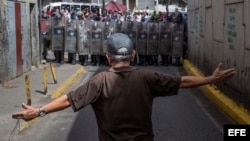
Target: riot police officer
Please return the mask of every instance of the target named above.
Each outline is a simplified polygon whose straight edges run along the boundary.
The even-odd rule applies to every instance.
[[[134,22],[132,20],[128,20],[127,23],[127,27],[126,32],[125,32],[132,41],[133,43],[134,50],[136,51],[136,37],[137,37],[136,33],[136,29],[134,27]],[[137,56],[135,56],[135,58],[132,62],[131,60],[131,65],[135,65],[136,64]]]
[[[183,53],[183,36],[184,38],[183,33],[184,35],[183,30],[183,25],[178,23],[176,23],[174,27],[173,33],[172,36],[172,56],[173,64],[176,65],[182,65],[183,57],[182,59]]]
[[[102,52],[102,38],[103,40],[102,30],[99,25],[100,23],[96,21],[95,20],[93,24],[92,22],[91,40],[91,63],[94,65],[100,65],[100,56]]]
[[[87,21],[81,21],[79,22],[78,31],[78,46],[79,62],[82,63],[80,64],[84,66],[88,65],[88,56],[90,53],[90,30],[87,24]]]
[[[170,60],[170,58],[169,60],[171,53],[170,55],[171,41],[171,31],[169,27],[167,22],[161,22],[163,23],[159,23],[161,27],[160,38],[160,44],[159,51],[161,58],[161,64],[164,65],[168,65]]]
[[[150,22],[149,27],[148,34],[149,32],[148,42],[147,59],[150,65],[158,65],[158,58],[159,52],[158,54],[159,43],[159,39],[158,24],[156,23],[151,23]]]
[[[103,33],[103,43],[101,56],[99,57],[101,57],[100,61],[101,59],[101,64],[108,65],[108,62],[106,58],[107,45],[107,41],[109,37],[113,34],[113,27],[111,25],[110,21],[106,21],[104,22]]]
[[[76,20],[72,20],[71,19],[67,20],[66,32],[65,41],[65,51],[67,51],[68,55],[68,63],[72,63],[70,64],[74,65],[76,64],[76,54],[77,42],[77,38],[76,34],[77,36],[76,24]]]
[[[140,65],[144,65],[148,64],[147,60],[146,59],[146,53],[148,44],[147,43],[147,22],[138,22],[137,25],[137,48],[136,46],[138,57],[138,61],[139,59],[138,64]]]
[[[52,24],[53,22],[52,30],[52,34],[51,39],[52,49],[54,53],[55,57],[55,61],[61,64],[64,64],[64,35],[65,31],[64,22],[64,18],[63,18],[60,16],[56,16],[52,18]]]

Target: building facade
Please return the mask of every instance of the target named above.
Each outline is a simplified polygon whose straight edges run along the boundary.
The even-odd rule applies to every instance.
[[[2,0],[0,5],[0,28],[1,26],[0,33],[0,83],[3,84],[16,77],[30,70],[31,70],[32,66],[38,66],[40,63],[39,32],[37,0]]]

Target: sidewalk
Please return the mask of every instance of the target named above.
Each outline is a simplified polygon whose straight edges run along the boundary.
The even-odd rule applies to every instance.
[[[31,105],[35,107],[41,106],[55,98],[59,96],[68,88],[69,88],[74,81],[77,77],[85,72],[84,68],[78,64],[76,65],[67,64],[60,65],[55,63],[53,64],[55,71],[57,83],[55,83],[50,67],[49,63],[42,65],[36,69],[28,72],[10,81],[10,87],[6,88],[1,86],[0,89],[0,130],[0,141],[7,141],[9,138],[17,123],[17,120],[11,118],[12,113],[22,110],[21,103],[27,103],[26,87],[25,80],[26,74],[29,78],[30,85],[31,101]],[[17,128],[21,131],[26,128],[34,122],[40,119],[37,118],[29,122],[24,122],[23,120],[19,120],[20,124]],[[44,94],[44,73],[43,73],[45,66],[47,69],[47,92],[48,93]]]

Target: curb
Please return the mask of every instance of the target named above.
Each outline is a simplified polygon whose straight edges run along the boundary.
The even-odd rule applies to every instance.
[[[218,107],[224,112],[233,120],[238,124],[250,124],[250,112],[242,106],[237,105],[233,100],[229,98],[214,85],[210,84],[212,85],[208,85],[200,87],[201,90],[205,93],[206,97],[210,100]],[[201,71],[200,71],[188,60],[184,60],[183,66],[186,71],[189,74],[187,75],[204,76]]]
[[[87,72],[86,71],[83,67],[80,67],[72,76],[61,85],[51,94],[51,98],[54,99],[62,95],[75,81],[78,77],[79,76],[83,73]]]
[[[53,99],[54,99],[62,95],[75,81],[78,77],[79,76],[87,71],[82,67],[78,67],[80,68],[68,79],[54,91],[52,92],[51,97]],[[37,121],[38,121],[39,117],[37,118],[36,118],[30,121],[22,123],[20,126],[19,132],[23,131],[24,129],[29,127],[29,126]]]

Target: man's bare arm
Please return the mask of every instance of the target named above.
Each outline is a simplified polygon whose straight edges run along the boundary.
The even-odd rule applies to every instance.
[[[220,63],[214,71],[212,75],[210,76],[204,77],[188,76],[183,76],[181,80],[181,88],[187,88],[196,87],[204,85],[213,83],[217,83],[226,81],[232,77],[235,73],[235,68],[225,69],[227,70],[222,70],[222,64]]]
[[[68,99],[67,95],[64,95],[56,99],[41,108],[43,108],[45,110],[46,114],[57,111],[64,109],[70,106],[70,103]],[[23,103],[22,106],[24,109],[23,111],[12,114],[12,118],[18,119],[22,119],[26,121],[32,120],[33,119],[39,116],[39,108],[35,108],[31,106],[27,105]]]

